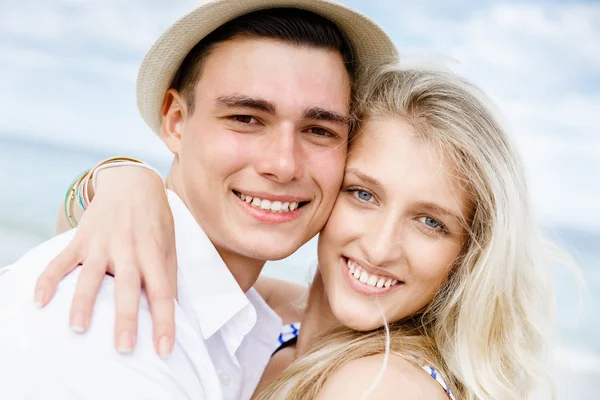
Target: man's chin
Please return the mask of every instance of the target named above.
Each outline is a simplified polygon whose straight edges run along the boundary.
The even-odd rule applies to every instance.
[[[243,251],[245,256],[253,259],[267,261],[276,261],[284,259],[290,256],[298,250],[305,242],[300,240],[285,242],[276,237],[267,239],[255,237],[255,240],[248,240],[244,242],[238,242],[242,245],[238,248]],[[247,235],[247,237],[251,237],[251,235]]]
[[[278,261],[286,258],[292,255],[296,251],[300,248],[300,246],[290,249],[276,249],[278,250],[272,248],[268,249],[261,249],[255,248],[248,252],[249,257],[257,260],[270,261]]]

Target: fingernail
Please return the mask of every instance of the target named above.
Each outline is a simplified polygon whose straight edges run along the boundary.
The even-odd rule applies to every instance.
[[[45,293],[44,289],[40,288],[35,290],[34,303],[36,307],[41,308],[43,307],[43,305]]]
[[[83,312],[75,312],[72,316],[70,326],[71,330],[72,330],[77,333],[83,333],[85,330],[85,318]]]
[[[117,351],[120,353],[131,353],[133,350],[133,337],[130,332],[126,331],[125,331],[120,334],[117,346]]]
[[[169,338],[166,336],[162,336],[159,341],[159,356],[163,358],[164,358],[170,355],[171,351],[171,347]]]

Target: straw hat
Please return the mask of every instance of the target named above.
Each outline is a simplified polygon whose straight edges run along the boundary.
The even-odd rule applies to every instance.
[[[328,0],[218,0],[214,1],[201,1],[200,5],[169,27],[156,41],[143,60],[137,78],[137,103],[142,116],[155,133],[160,135],[161,125],[161,110],[165,94],[168,90],[172,80],[184,59],[196,44],[215,29],[229,21],[248,13],[264,9],[279,8],[294,8],[303,9],[325,17],[337,25],[348,37],[352,45],[358,66],[363,67],[375,66],[396,60],[398,56],[396,47],[384,31],[374,22],[364,15],[347,7]]]

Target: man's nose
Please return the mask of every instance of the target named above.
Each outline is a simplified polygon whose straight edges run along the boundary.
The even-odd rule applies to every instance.
[[[280,183],[284,183],[289,182],[300,177],[302,169],[302,159],[301,155],[302,151],[297,132],[291,127],[283,127],[264,137],[264,147],[259,155],[259,159],[256,165],[257,172],[270,180]]]

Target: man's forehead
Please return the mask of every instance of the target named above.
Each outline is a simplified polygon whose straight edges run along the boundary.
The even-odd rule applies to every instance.
[[[351,93],[350,77],[344,66],[342,57],[335,52],[317,48],[300,47],[270,39],[237,38],[220,43],[207,57],[197,86],[196,95],[202,97],[210,96],[211,103],[226,106],[240,106],[244,105],[270,112],[280,112],[293,109],[297,110],[316,109],[328,110],[347,117]]]
[[[351,80],[350,76],[344,64],[342,55],[336,51],[317,47],[299,46],[273,39],[253,38],[234,38],[220,43],[206,55],[204,62],[203,75],[210,75],[213,84],[226,87],[228,83],[246,87],[251,86],[260,86],[260,89],[272,87],[277,83],[283,86],[287,84],[291,87],[295,83],[302,83],[302,86],[295,87],[296,91],[310,90],[319,96],[329,94],[334,89],[349,91]]]

